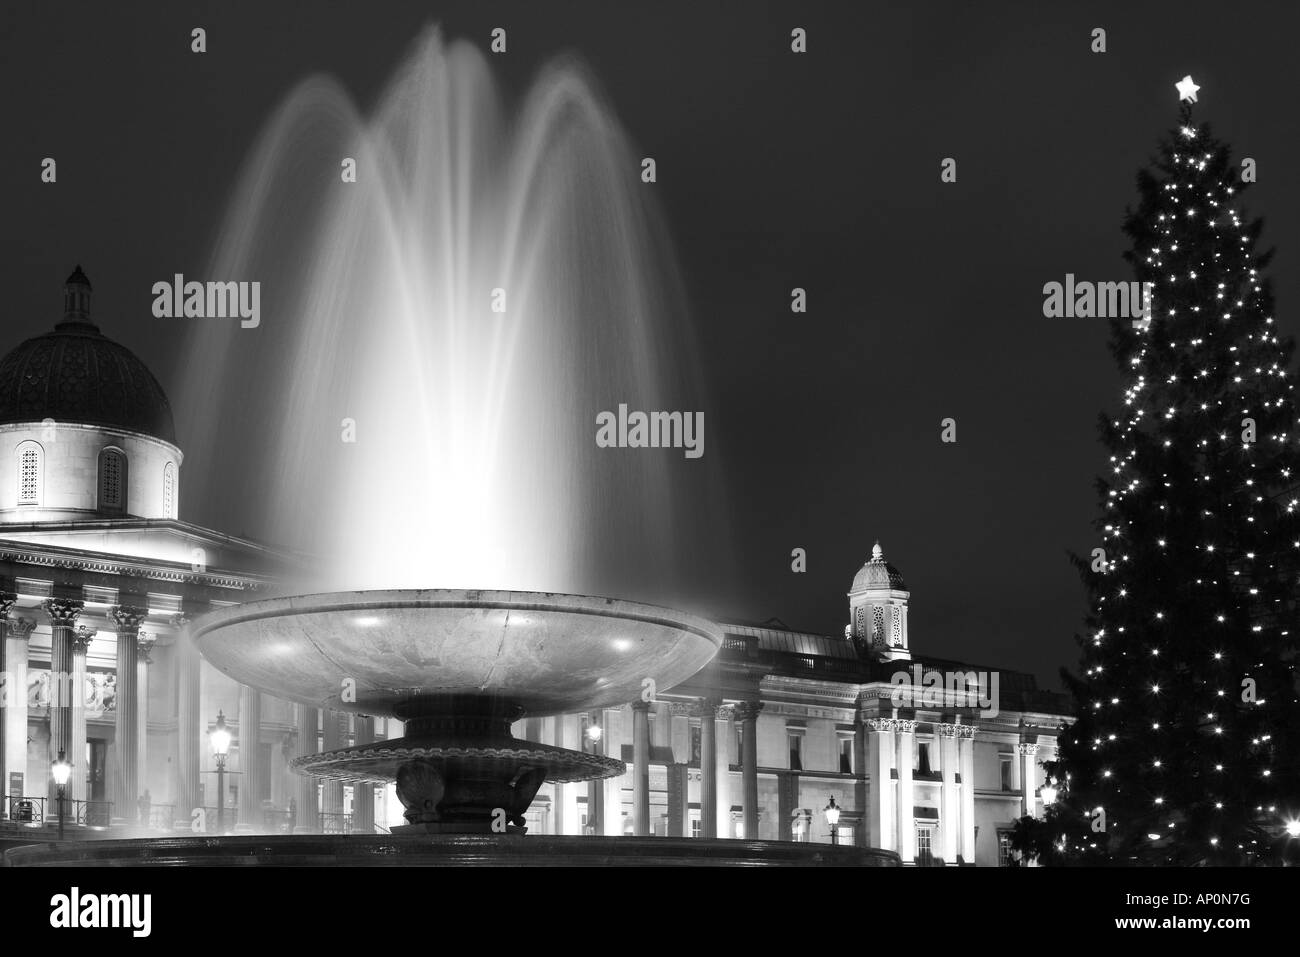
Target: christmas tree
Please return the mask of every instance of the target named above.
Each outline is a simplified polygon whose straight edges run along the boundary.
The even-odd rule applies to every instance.
[[[1043,860],[1131,864],[1275,864],[1296,861],[1300,830],[1300,694],[1297,682],[1297,587],[1300,582],[1300,464],[1290,340],[1280,335],[1264,270],[1272,254],[1257,247],[1262,222],[1245,219],[1241,199],[1253,177],[1253,161],[1235,167],[1228,146],[1191,118],[1197,89],[1189,77],[1179,84],[1181,123],[1164,138],[1150,166],[1139,173],[1140,202],[1124,223],[1133,246],[1125,256],[1152,294],[1147,322],[1112,321],[1111,346],[1128,382],[1119,412],[1102,418],[1102,438],[1111,458],[1100,482],[1100,549],[1076,561],[1087,585],[1090,607],[1079,674],[1064,676],[1076,702],[1076,721],[1061,737],[1059,759],[1049,770],[1061,796],[1042,822],[1021,821],[1015,845]]]

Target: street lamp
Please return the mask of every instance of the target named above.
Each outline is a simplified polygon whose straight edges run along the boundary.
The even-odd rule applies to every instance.
[[[1056,801],[1058,794],[1057,789],[1049,783],[1045,783],[1040,789],[1040,795],[1045,809]]]
[[[837,846],[838,842],[838,823],[840,818],[841,810],[836,804],[833,796],[831,796],[828,804],[823,810],[827,822],[831,830],[832,844]]]
[[[224,834],[224,776],[227,756],[232,738],[231,734],[226,726],[223,712],[219,709],[218,717],[214,728],[209,732],[210,742],[212,746],[217,768],[217,834]]]
[[[588,827],[592,836],[598,836],[603,828],[603,782],[593,779],[588,782]],[[591,755],[600,755],[600,746],[603,730],[595,721],[593,713],[585,731],[584,751],[589,746]]]
[[[51,771],[57,787],[58,814],[59,832],[58,836],[61,842],[64,838],[65,813],[64,808],[66,786],[71,775],[72,765],[66,760],[65,751],[61,749],[56,760],[52,765]]]

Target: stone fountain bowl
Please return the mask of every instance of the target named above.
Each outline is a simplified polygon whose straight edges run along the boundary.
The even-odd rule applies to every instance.
[[[562,714],[622,704],[639,698],[648,686],[662,692],[694,675],[715,656],[722,644],[722,633],[712,621],[667,608],[621,600],[550,593],[435,589],[340,592],[263,600],[220,609],[197,620],[191,631],[204,658],[231,678],[268,694],[311,706],[388,717],[415,701],[440,698],[484,698],[507,703],[530,715]]]

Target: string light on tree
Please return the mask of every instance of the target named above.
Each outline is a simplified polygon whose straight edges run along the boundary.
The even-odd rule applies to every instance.
[[[1104,418],[1101,432],[1110,458],[1099,489],[1104,520],[1097,529],[1112,559],[1100,573],[1078,559],[1091,602],[1080,666],[1068,682],[1076,698],[1076,724],[1060,738],[1059,760],[1047,770],[1055,780],[1068,782],[1042,821],[1022,819],[1012,840],[1017,849],[1044,859],[1153,864],[1300,864],[1300,843],[1276,808],[1300,808],[1300,601],[1300,486],[1292,477],[1300,466],[1300,428],[1291,363],[1294,343],[1277,331],[1271,289],[1262,272],[1271,255],[1257,246],[1261,226],[1240,205],[1244,189],[1226,144],[1192,116],[1200,88],[1189,75],[1177,82],[1178,116],[1150,166],[1139,173],[1139,203],[1124,221],[1135,278],[1156,291],[1147,323],[1114,322],[1111,347],[1127,380],[1119,413]],[[1105,807],[1105,829],[1090,828],[1097,807]]]

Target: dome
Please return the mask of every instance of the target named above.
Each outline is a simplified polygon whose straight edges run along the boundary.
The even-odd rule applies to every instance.
[[[855,577],[851,591],[855,593],[866,589],[879,588],[889,588],[897,590],[907,590],[904,580],[898,569],[885,561],[882,549],[878,542],[874,545],[871,560],[864,564]]]
[[[49,333],[27,340],[0,360],[0,424],[39,421],[47,419],[142,433],[175,445],[174,423],[168,399],[152,373],[130,350],[104,336],[89,319],[91,284],[79,266],[66,282],[64,319]]]

